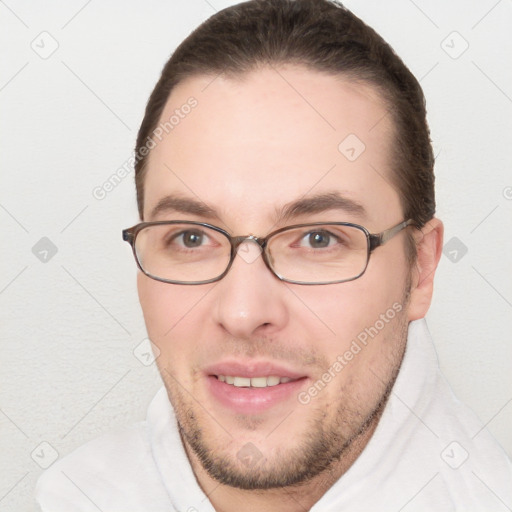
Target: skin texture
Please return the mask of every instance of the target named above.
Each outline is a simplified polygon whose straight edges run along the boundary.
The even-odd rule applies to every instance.
[[[250,258],[237,256],[229,273],[220,282],[195,286],[164,284],[139,274],[138,289],[149,337],[161,352],[157,362],[176,414],[182,437],[198,482],[217,510],[308,510],[355,460],[371,437],[402,361],[409,322],[424,316],[431,302],[433,276],[442,248],[442,224],[435,218],[419,232],[411,228],[418,246],[418,260],[412,270],[407,263],[404,231],[373,253],[364,276],[351,282],[322,286],[302,286],[281,282],[268,271],[259,255]],[[375,234],[404,220],[398,194],[389,181],[391,170],[388,165],[394,130],[383,103],[372,87],[295,66],[261,68],[237,78],[202,76],[184,81],[171,94],[162,119],[167,119],[193,95],[199,104],[152,150],[145,183],[144,220],[196,220],[216,224],[233,234],[263,236],[279,227],[302,222],[346,221],[361,224]],[[304,377],[297,392],[308,390],[365,329],[375,324],[393,305],[400,310],[307,405],[299,402],[296,394],[257,414],[240,413],[219,403],[208,390],[206,367],[228,359],[250,364],[255,362],[276,363]],[[365,206],[366,215],[335,209],[279,220],[275,212],[298,199],[336,192]],[[162,209],[155,217],[151,211],[164,196],[173,195],[198,201],[216,211],[216,217]],[[354,161],[349,161],[337,148],[349,134],[355,134],[365,145],[365,151]],[[238,455],[248,451],[254,456],[249,464]],[[248,243],[245,251],[257,250]]]

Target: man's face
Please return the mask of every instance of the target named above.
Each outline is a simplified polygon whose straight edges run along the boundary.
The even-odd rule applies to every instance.
[[[219,481],[246,489],[288,485],[309,479],[334,462],[351,442],[375,423],[400,365],[406,341],[409,277],[404,232],[373,252],[365,275],[351,282],[308,286],[280,282],[266,267],[253,242],[244,243],[228,274],[218,282],[200,285],[177,285],[158,282],[140,274],[138,280],[139,295],[150,339],[161,352],[157,360],[188,451]],[[299,67],[288,66],[277,69],[260,69],[236,79],[200,77],[184,81],[172,92],[161,121],[166,121],[193,95],[198,103],[151,152],[145,184],[144,220],[192,220],[212,223],[234,234],[263,236],[283,226],[308,222],[350,222],[363,225],[374,234],[403,221],[399,197],[390,183],[390,157],[393,134],[391,120],[373,88]],[[363,206],[364,211],[326,204],[325,197],[336,195]],[[302,206],[283,219],[278,214],[298,201]],[[279,377],[281,384],[245,388],[250,377],[256,385],[274,384],[277,380],[267,377]],[[219,380],[218,376],[239,377],[233,385]]]

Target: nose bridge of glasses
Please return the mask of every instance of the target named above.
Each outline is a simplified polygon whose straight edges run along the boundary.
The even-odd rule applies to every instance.
[[[262,252],[264,245],[264,240],[260,239],[252,234],[247,236],[243,236],[233,237],[232,240],[233,251],[247,263],[251,263],[257,259]]]

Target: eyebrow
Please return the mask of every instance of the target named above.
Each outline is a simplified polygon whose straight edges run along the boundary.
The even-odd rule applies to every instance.
[[[336,192],[331,192],[303,198],[286,205],[281,210],[277,212],[279,221],[280,222],[301,216],[311,214],[321,213],[330,210],[340,210],[363,218],[367,217],[367,212],[363,205],[356,201],[342,195]]]
[[[363,205],[356,201],[347,197],[343,196],[336,192],[325,193],[303,198],[287,204],[284,207],[276,209],[276,223],[281,223],[300,216],[320,213],[331,210],[340,210],[363,218],[367,216],[367,212]],[[168,195],[159,200],[155,207],[151,210],[150,218],[154,218],[159,214],[172,212],[188,214],[213,219],[220,220],[220,216],[214,209],[203,202],[195,199],[183,197],[178,195]]]
[[[151,211],[150,218],[154,218],[159,214],[172,212],[188,214],[203,217],[210,219],[215,219],[219,220],[219,216],[214,209],[201,201],[176,195],[168,195],[159,200],[155,207]]]

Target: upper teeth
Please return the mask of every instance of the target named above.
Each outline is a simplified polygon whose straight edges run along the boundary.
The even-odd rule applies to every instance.
[[[255,377],[251,378],[235,376],[230,376],[218,375],[217,378],[222,382],[232,385],[236,387],[256,387],[261,388],[278,385],[278,384],[290,382],[293,379],[286,377],[271,376],[265,377]]]

